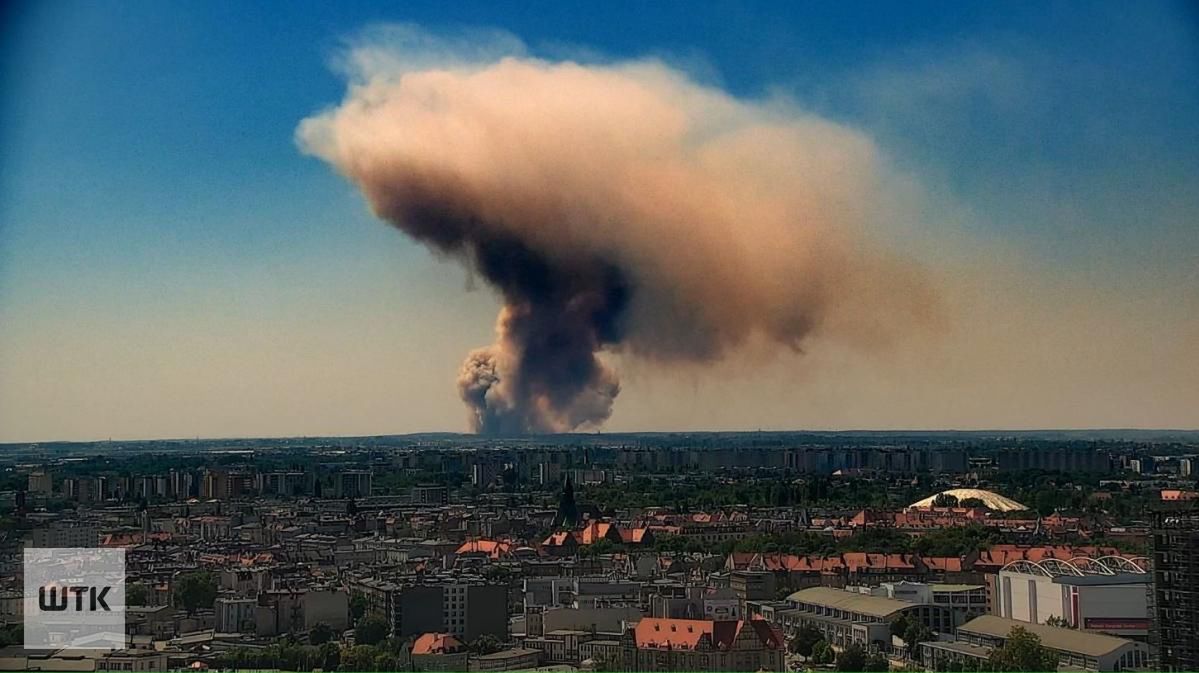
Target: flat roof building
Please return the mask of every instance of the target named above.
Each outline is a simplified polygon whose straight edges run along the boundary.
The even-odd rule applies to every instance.
[[[811,626],[821,631],[827,641],[841,648],[854,644],[886,650],[891,646],[891,624],[902,617],[913,619],[937,632],[951,632],[954,624],[953,610],[945,606],[928,603],[918,603],[824,587],[814,587],[793,593],[786,599],[791,609],[775,610],[776,617],[787,632],[793,633],[803,626]]]
[[[920,643],[925,667],[936,670],[955,661],[959,662],[965,659],[987,659],[995,648],[1002,647],[1014,628],[1020,627],[1037,636],[1043,646],[1057,652],[1060,669],[1102,672],[1141,669],[1149,666],[1149,647],[1143,643],[1107,635],[1048,625],[1027,623],[992,615],[984,615],[959,627],[952,642],[936,641]]]

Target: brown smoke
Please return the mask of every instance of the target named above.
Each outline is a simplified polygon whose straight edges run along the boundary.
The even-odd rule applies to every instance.
[[[937,302],[921,271],[911,263],[880,251],[871,234],[886,226],[877,197],[885,182],[874,145],[857,131],[795,111],[785,104],[742,102],[656,62],[597,65],[508,57],[484,62],[418,66],[378,58],[362,69],[341,106],[303,121],[297,134],[303,148],[333,165],[359,187],[378,216],[440,253],[458,258],[497,289],[503,298],[495,344],[470,353],[460,372],[459,387],[476,431],[503,433],[568,431],[606,421],[619,388],[616,375],[596,355],[608,350],[667,364],[709,363],[752,340],[764,340],[798,351],[816,333],[857,346],[885,341],[930,317]]]

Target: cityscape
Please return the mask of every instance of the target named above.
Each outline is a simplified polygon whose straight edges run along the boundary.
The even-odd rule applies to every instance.
[[[1192,0],[814,2],[810,0],[455,0],[7,0],[0,8],[0,671],[173,673],[462,672],[1097,673],[1199,670],[1199,5]]]
[[[560,671],[1025,670],[1031,651],[1048,670],[1190,670],[1196,663],[1199,521],[1192,506],[1199,501],[1199,432],[1068,433],[702,433],[545,436],[505,440],[449,435],[271,440],[197,440],[5,445],[3,471],[3,553],[11,570],[21,547],[118,548],[126,550],[127,650],[28,650],[19,647],[23,601],[17,572],[6,571],[0,602],[8,647],[0,650],[4,670],[199,670]],[[1031,635],[1039,642],[1033,651],[1009,643]]]

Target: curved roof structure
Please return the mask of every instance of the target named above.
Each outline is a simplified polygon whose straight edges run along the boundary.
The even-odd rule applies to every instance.
[[[1147,558],[1139,557],[1128,558],[1116,556],[1107,556],[1098,558],[1077,557],[1067,561],[1052,558],[1044,559],[1039,562],[1024,560],[1013,561],[1003,567],[1002,571],[1051,577],[1063,577],[1067,576],[1084,577],[1089,575],[1112,576],[1123,574],[1146,575]]]
[[[1015,511],[1028,509],[1027,507],[1015,501],[990,491],[978,489],[963,488],[947,490],[931,496],[912,504],[909,508],[920,508],[925,509],[934,507],[934,502],[939,495],[949,495],[955,497],[960,502],[972,498],[980,500],[986,508],[996,511]]]

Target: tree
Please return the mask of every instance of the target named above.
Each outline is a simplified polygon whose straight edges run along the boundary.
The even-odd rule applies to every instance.
[[[491,654],[499,651],[502,647],[502,643],[496,636],[489,634],[483,634],[469,644],[468,649],[475,654],[482,655]]]
[[[901,637],[907,645],[914,658],[919,658],[919,643],[928,641],[933,639],[933,632],[926,626],[913,620],[908,626]]]
[[[335,634],[330,625],[324,622],[319,622],[310,629],[308,639],[310,644],[315,645],[321,645],[332,640]]]
[[[822,641],[823,637],[820,631],[814,627],[809,625],[805,625],[800,628],[792,638],[789,643],[789,649],[791,653],[801,655],[805,657],[811,657],[813,652],[813,646],[817,643]]]
[[[947,493],[940,493],[934,498],[933,505],[939,508],[949,508],[958,507],[959,501],[957,497]]]
[[[885,672],[890,670],[890,666],[888,660],[879,652],[872,652],[866,659],[862,670],[869,672]]]
[[[373,671],[377,657],[379,653],[375,647],[369,645],[357,644],[355,646],[346,650],[340,658],[340,669],[346,671]]]
[[[379,652],[375,657],[372,670],[382,672],[399,671],[401,667],[397,656],[389,652]]]
[[[836,655],[829,643],[823,639],[816,642],[812,648],[812,663],[819,665],[825,665],[833,663],[836,659]]]
[[[977,524],[971,524],[967,526],[955,526],[933,530],[921,536],[913,542],[913,551],[925,556],[962,556],[985,548],[1001,540],[997,530]]]
[[[373,613],[366,616],[355,624],[355,643],[358,645],[374,645],[384,640],[387,636],[390,630],[390,626],[383,616]]]
[[[324,671],[336,671],[340,664],[341,649],[337,643],[333,642],[325,642],[319,649],[319,655],[321,662],[321,666]]]
[[[212,608],[217,594],[218,586],[216,577],[212,573],[204,571],[182,573],[176,577],[173,590],[173,598],[176,605],[181,606],[190,614],[201,608]]]
[[[580,556],[589,557],[594,557],[617,552],[623,550],[625,546],[614,543],[610,540],[605,538],[597,541],[591,544],[580,547],[579,552]]]
[[[145,606],[149,604],[150,595],[150,591],[144,584],[138,583],[131,583],[126,588],[126,599],[125,601],[127,606]]]
[[[10,624],[0,629],[0,647],[7,647],[11,645],[18,645],[22,643],[24,637],[22,624]]]
[[[981,499],[972,497],[970,498],[966,498],[960,501],[960,506],[967,508],[985,508],[985,503]]]
[[[861,647],[857,645],[850,645],[836,655],[835,663],[837,671],[858,672],[865,671],[866,659],[865,653]]]
[[[868,528],[842,540],[838,546],[839,550],[846,552],[900,553],[909,552],[912,542],[911,537],[897,529],[879,528]]]
[[[368,604],[366,598],[360,594],[356,594],[350,601],[350,610],[353,621],[356,622],[365,614]]]
[[[1039,637],[1023,628],[1018,626],[1012,628],[1002,647],[994,649],[989,658],[989,664],[992,670],[1004,672],[1047,671],[1057,670],[1058,656],[1051,650],[1043,646]]]

